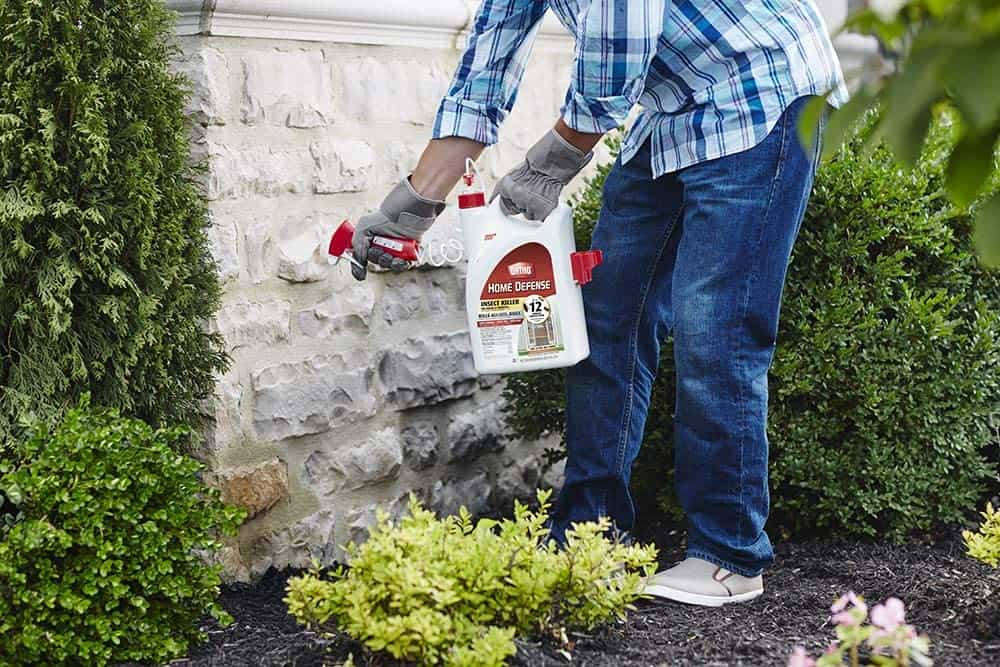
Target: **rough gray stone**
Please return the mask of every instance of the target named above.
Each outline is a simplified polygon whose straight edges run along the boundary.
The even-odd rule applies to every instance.
[[[299,311],[298,316],[299,328],[303,335],[314,338],[328,339],[345,332],[368,332],[375,304],[375,296],[372,286],[373,281],[359,282],[349,279],[335,281],[334,292],[330,297],[310,308]]]
[[[311,184],[313,168],[312,159],[307,149],[278,150],[265,145],[254,145],[239,147],[211,143],[207,148],[210,164],[210,174],[207,186],[209,199],[245,199],[255,195],[267,197],[275,197],[283,193],[301,193],[307,191]]]
[[[284,280],[295,283],[316,282],[323,279],[329,270],[328,251],[330,237],[335,225],[325,218],[307,218],[306,220],[286,224],[279,233],[276,244],[278,260],[277,275]]]
[[[336,425],[353,422],[374,415],[377,402],[371,388],[372,372],[364,360],[353,355],[349,360],[340,355],[317,355],[301,361],[281,363],[253,372],[251,377],[254,395],[253,415],[256,432],[262,438],[275,440],[323,432]]]
[[[447,90],[451,79],[451,74],[438,65],[422,65],[412,60],[392,60],[384,58],[367,57],[357,61],[344,62],[341,77],[344,83],[343,105],[347,115],[369,122],[406,122],[416,125],[425,125],[432,122],[440,100]]]
[[[430,279],[430,284],[427,290],[427,299],[429,311],[433,314],[449,314],[464,311],[464,279],[455,272],[435,272]]]
[[[415,471],[421,471],[436,465],[438,458],[438,452],[441,444],[437,429],[433,423],[428,421],[422,421],[411,424],[402,430],[402,435],[404,459],[409,468]]]
[[[240,269],[237,226],[235,222],[217,220],[213,219],[212,223],[208,230],[208,234],[212,255],[215,260],[220,282],[224,285],[238,277]]]
[[[535,499],[540,480],[540,466],[537,460],[528,459],[520,462],[511,460],[506,462],[495,483],[492,490],[491,503],[492,507],[504,512],[511,512],[515,500],[527,503]]]
[[[228,86],[229,65],[225,56],[216,49],[208,47],[185,51],[182,58],[174,64],[175,70],[185,75],[191,83],[191,94],[185,107],[185,112],[201,125],[225,125],[225,111],[231,107],[231,97]]]
[[[254,284],[259,285],[275,275],[277,262],[275,245],[271,233],[271,222],[264,220],[258,220],[249,224],[244,235],[247,259],[247,271]]]
[[[315,143],[311,145],[310,152],[315,163],[314,192],[318,194],[331,194],[345,192],[359,192],[368,189],[372,183],[372,174],[376,161],[376,154],[368,143],[357,140],[337,140],[332,142]]]
[[[390,276],[386,281],[386,286],[381,299],[381,311],[384,319],[389,325],[414,318],[421,310],[424,297],[425,288],[411,271],[400,276]]]
[[[503,376],[498,374],[494,374],[490,375],[481,375],[479,378],[479,385],[481,389],[489,389],[495,386],[503,380]]]
[[[214,326],[224,337],[230,349],[252,345],[271,344],[288,339],[290,332],[291,305],[289,301],[281,299],[274,300],[230,303],[221,308],[215,317]]]
[[[203,430],[204,435],[195,454],[200,459],[209,460],[222,449],[241,441],[243,437],[240,412],[243,398],[243,388],[234,377],[228,376],[220,379],[216,384],[215,393],[201,404],[201,413],[207,418],[208,422]]]
[[[402,409],[439,403],[443,401],[471,396],[475,390],[478,377],[473,364],[467,332],[457,332],[424,339],[409,339],[399,346],[386,352],[379,365],[380,380],[386,391],[387,402],[394,407]]]
[[[447,439],[449,448],[448,463],[472,460],[487,453],[502,450],[506,444],[505,427],[498,401],[472,411],[462,410],[453,415],[449,422]]]
[[[431,492],[431,507],[440,516],[444,516],[457,514],[461,506],[465,506],[474,516],[482,514],[489,509],[490,487],[489,479],[486,472],[481,472],[462,480],[436,481]]]
[[[396,522],[406,515],[408,506],[408,496],[404,495],[389,503],[376,503],[348,512],[345,518],[348,528],[348,537],[351,542],[360,545],[366,541],[371,531],[376,526],[379,510],[384,511],[392,522]]]
[[[314,559],[324,566],[330,566],[334,564],[338,551],[334,534],[334,516],[330,510],[322,510],[309,516],[284,529],[279,530],[256,541],[251,548],[251,575],[255,578],[261,576],[270,568],[281,570],[288,568],[302,569],[310,567]]]
[[[313,128],[327,125],[333,114],[333,98],[331,87],[330,71],[321,51],[296,50],[292,51],[267,50],[250,54],[243,58],[244,83],[243,88],[242,116],[243,122],[251,125],[261,123],[298,128]]]
[[[373,434],[363,442],[356,444],[351,444],[331,452],[321,450],[313,452],[304,463],[304,479],[323,492],[328,493],[344,489],[353,490],[397,478],[403,462],[403,454],[399,436],[393,428],[385,428]]]

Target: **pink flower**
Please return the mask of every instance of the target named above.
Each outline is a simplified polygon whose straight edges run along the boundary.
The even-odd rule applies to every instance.
[[[862,597],[858,596],[853,592],[849,592],[836,600],[831,607],[832,617],[833,622],[839,625],[856,626],[861,624],[867,616],[868,612],[868,608]],[[850,603],[851,607],[847,608]]]
[[[874,624],[884,630],[889,631],[893,630],[905,622],[905,607],[903,602],[897,598],[891,597],[882,604],[875,606],[872,610],[871,615],[871,619]]]
[[[804,647],[800,646],[796,646],[789,658],[787,667],[815,667],[815,661],[806,654]]]
[[[863,599],[856,595],[853,591],[849,591],[836,600],[831,607],[831,613],[837,613],[845,610],[849,604],[854,606],[865,607]]]

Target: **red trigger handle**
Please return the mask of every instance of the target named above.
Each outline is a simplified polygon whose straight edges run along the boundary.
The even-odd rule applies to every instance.
[[[405,261],[414,262],[418,261],[418,244],[416,240],[412,239],[383,236],[373,236],[372,245],[379,247],[391,256],[396,257]],[[350,221],[344,220],[334,233],[331,239],[328,251],[330,255],[338,257],[351,248],[355,229],[354,225]]]

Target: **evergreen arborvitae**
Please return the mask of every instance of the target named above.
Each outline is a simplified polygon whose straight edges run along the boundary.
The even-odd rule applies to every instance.
[[[193,421],[198,399],[213,391],[213,375],[227,363],[219,337],[206,333],[203,323],[217,308],[220,291],[206,236],[207,210],[195,180],[197,169],[190,164],[187,121],[183,111],[188,83],[167,68],[173,53],[171,15],[160,0],[0,0],[0,443],[27,414],[43,417],[75,403],[87,391],[95,401],[154,423]]]

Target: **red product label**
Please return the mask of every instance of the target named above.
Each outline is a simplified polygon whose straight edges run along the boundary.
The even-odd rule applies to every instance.
[[[514,249],[501,260],[492,271],[482,290],[480,299],[515,298],[536,295],[548,297],[556,293],[554,274],[551,257],[547,249],[539,243],[528,243]]]

